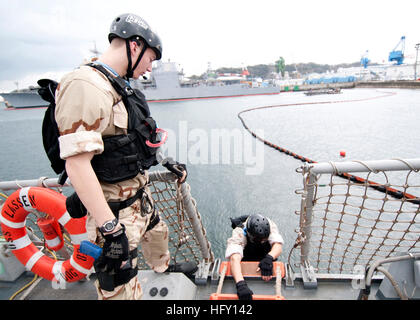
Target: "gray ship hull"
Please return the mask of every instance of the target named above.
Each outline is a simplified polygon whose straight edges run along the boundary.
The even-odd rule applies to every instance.
[[[4,93],[0,93],[0,96],[4,98],[7,108],[31,108],[46,107],[50,104],[44,100],[40,97],[36,91],[32,92],[24,92]]]
[[[212,98],[231,97],[251,95],[277,94],[281,92],[278,87],[262,87],[250,88],[237,85],[230,85],[228,86],[208,86],[169,88],[151,88],[140,90],[146,95],[146,100],[151,101],[179,100],[192,99]],[[49,103],[45,101],[35,92],[22,92],[18,93],[1,93],[0,95],[5,99],[5,108],[32,108],[47,107]]]
[[[194,81],[183,79],[181,74],[178,70],[176,64],[172,62],[160,62],[153,70],[150,80],[145,81],[139,80],[132,81],[132,86],[141,90],[148,101],[158,101],[213,98],[242,96],[251,95],[274,94],[280,93],[280,88],[272,84],[260,82],[256,83],[243,77],[225,77],[211,78],[204,80]]]
[[[280,93],[280,87],[259,87],[251,88],[238,85],[228,85],[226,86],[206,86],[188,87],[168,88],[164,89],[154,88],[143,89],[142,91],[145,95],[148,101],[171,100],[198,99],[209,98],[231,97],[252,95],[276,94]]]

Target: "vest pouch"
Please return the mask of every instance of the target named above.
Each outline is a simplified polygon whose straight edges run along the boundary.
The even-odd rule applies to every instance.
[[[91,162],[93,168],[97,176],[99,181],[110,183],[116,183],[133,178],[143,171],[142,163],[133,140],[137,138],[133,136],[127,135],[119,135],[115,136],[103,137],[104,145],[104,153],[94,156]]]
[[[156,154],[157,148],[153,148],[149,147],[144,142],[138,146],[139,150],[139,154],[143,155],[142,156],[140,160],[142,168],[146,170],[150,168],[151,166],[159,164],[158,163],[156,159]],[[140,137],[141,140],[144,141],[144,137]]]
[[[161,141],[157,141],[158,137],[156,132],[157,126],[155,121],[152,117],[148,117],[142,121],[141,125],[136,128],[136,131],[146,139],[153,143],[156,143]]]
[[[153,143],[158,143],[157,139],[158,135],[156,133],[156,126],[154,121],[152,118],[148,118],[136,126],[134,131],[136,135],[138,140],[142,142],[138,146],[139,152],[142,156],[140,160],[143,168],[148,170],[152,166],[158,164],[156,157],[156,153],[158,148],[150,147],[146,144],[146,141],[149,141]],[[150,125],[153,124],[154,122],[154,126],[152,125],[153,131]]]

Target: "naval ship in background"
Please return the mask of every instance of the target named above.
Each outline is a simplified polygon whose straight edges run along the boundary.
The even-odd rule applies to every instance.
[[[26,108],[32,108],[47,107],[49,103],[42,99],[38,92],[39,87],[30,86],[29,88],[20,90],[15,90],[9,93],[0,93],[0,106],[4,105],[7,109]]]
[[[131,83],[133,87],[141,90],[145,95],[147,101],[165,101],[193,99],[231,97],[251,95],[280,94],[280,88],[273,82],[251,77],[247,69],[244,69],[241,74],[211,74],[208,72],[205,80],[192,80],[183,77],[183,73],[178,70],[176,63],[172,62],[162,62],[158,61],[156,66],[153,70],[149,79],[143,80],[132,80]],[[4,103],[6,108],[14,109],[19,108],[28,108],[47,107],[48,103],[41,98],[37,93],[38,87],[30,87],[27,89],[13,91],[9,93],[0,93],[0,97],[4,99]]]
[[[252,95],[277,94],[280,93],[280,88],[271,81],[264,81],[260,78],[253,79],[245,67],[241,74],[216,74],[209,69],[206,74],[206,80],[192,80],[183,77],[183,72],[178,70],[175,62],[162,62],[158,61],[156,68],[154,68],[151,74],[150,80],[137,80],[132,82],[132,86],[141,90],[145,94],[147,101],[159,101],[210,98],[229,97]]]

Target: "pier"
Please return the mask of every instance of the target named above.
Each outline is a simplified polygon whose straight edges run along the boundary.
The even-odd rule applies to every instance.
[[[355,83],[356,87],[363,88],[393,88],[420,89],[420,81],[400,80],[396,81],[375,81],[357,82]]]
[[[301,91],[318,90],[331,88],[344,89],[354,88],[355,86],[355,82],[343,82],[341,83],[330,83],[308,84],[304,84],[288,85],[280,86],[282,92],[295,91]]]
[[[370,81],[354,82],[332,83],[308,84],[285,85],[280,87],[282,92],[296,91],[300,91],[319,90],[331,88],[347,89],[354,88],[389,88],[412,89],[420,89],[420,81],[402,80],[396,80],[394,81]]]

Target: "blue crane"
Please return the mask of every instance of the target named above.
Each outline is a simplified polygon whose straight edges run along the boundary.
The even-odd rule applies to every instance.
[[[396,61],[398,66],[402,64],[404,59],[405,41],[405,36],[402,36],[400,40],[394,49],[389,54],[389,59],[387,60],[391,61],[389,62]],[[397,49],[401,44],[401,50],[397,50]]]
[[[368,57],[368,50],[366,50],[365,54],[361,57],[361,61],[360,62],[362,66],[366,69],[368,64],[370,61]]]

